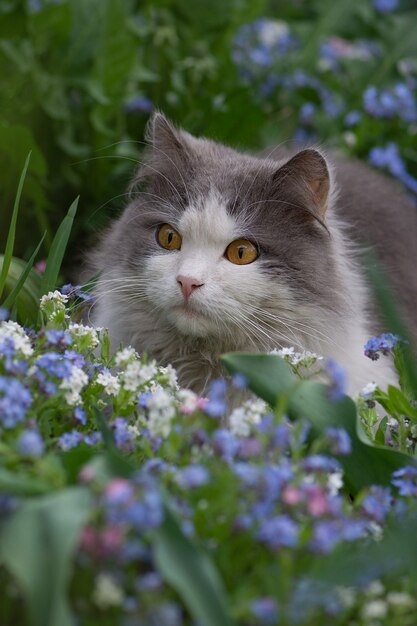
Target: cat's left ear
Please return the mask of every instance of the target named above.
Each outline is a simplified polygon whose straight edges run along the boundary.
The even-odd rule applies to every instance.
[[[297,196],[301,194],[303,202],[306,208],[310,209],[322,222],[323,221],[327,210],[330,187],[330,179],[329,170],[325,159],[317,150],[311,149],[306,149],[298,153],[279,169],[274,175],[274,182],[285,191]]]

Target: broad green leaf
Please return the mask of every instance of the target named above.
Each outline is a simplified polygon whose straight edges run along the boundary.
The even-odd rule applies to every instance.
[[[222,356],[222,360],[228,371],[241,373],[248,379],[251,390],[262,398],[272,406],[275,406],[278,397],[291,391],[297,383],[298,379],[290,370],[288,366],[283,359],[273,355],[246,353],[230,353]]]
[[[4,468],[0,468],[0,493],[10,493],[14,495],[35,495],[44,494],[50,492],[52,489],[51,485],[36,477],[30,476],[14,471],[10,471]]]
[[[177,592],[189,610],[194,620],[202,626],[232,626],[233,623],[228,613],[225,592],[219,575],[209,557],[196,547],[191,542],[182,532],[174,516],[166,506],[164,522],[161,527],[152,533],[152,540],[154,551],[154,559],[157,567],[164,578]]]
[[[22,289],[28,277],[40,248],[45,238],[45,233],[30,258],[11,292],[10,293],[5,300],[3,306],[7,309],[11,309],[14,305],[20,292]]]
[[[0,540],[0,562],[12,573],[23,593],[28,612],[30,626],[74,626],[74,621],[72,617],[67,598],[67,590],[73,565],[72,561],[77,545],[80,532],[87,519],[91,506],[89,493],[85,488],[76,487],[57,493],[24,501],[16,512],[1,529]]]
[[[11,221],[9,229],[0,277],[0,298],[1,298],[6,281],[13,253],[16,230],[17,219],[21,195],[29,164],[31,153],[29,153],[26,159],[20,178],[17,191],[13,209]]]
[[[66,216],[59,227],[54,238],[47,260],[46,269],[41,282],[41,295],[53,290],[56,286],[62,262],[65,252],[71,231],[78,204],[79,198],[78,196],[71,205]]]
[[[257,355],[241,353],[226,354],[222,359],[228,371],[232,373],[239,372],[245,375],[252,390],[274,407],[283,402],[283,408],[293,420],[304,419],[310,422],[315,433],[320,435],[329,427],[343,427],[349,433],[352,443],[352,454],[338,457],[344,469],[345,484],[353,495],[366,486],[373,484],[389,484],[392,472],[405,465],[415,463],[414,458],[391,449],[372,445],[358,426],[356,407],[353,401],[346,396],[336,402],[327,398],[325,385],[309,381],[298,381],[294,375],[288,371],[288,366],[280,357],[273,355]]]

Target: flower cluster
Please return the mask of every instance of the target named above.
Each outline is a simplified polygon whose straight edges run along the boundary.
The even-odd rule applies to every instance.
[[[171,366],[163,367],[128,346],[110,356],[106,331],[72,321],[67,302],[55,292],[43,298],[44,326],[34,333],[13,322],[0,322],[0,425],[5,473],[15,471],[23,476],[22,486],[39,476],[42,486],[72,488],[76,479],[89,494],[91,506],[79,538],[73,592],[78,619],[94,623],[104,614],[126,623],[170,624],[180,626],[189,622],[187,609],[163,578],[157,566],[154,538],[175,520],[179,530],[192,545],[199,544],[219,563],[241,626],[276,624],[281,615],[290,615],[295,624],[312,624],[311,614],[323,616],[347,606],[359,623],[367,624],[363,615],[376,614],[380,605],[390,618],[401,603],[410,603],[401,584],[373,600],[358,586],[353,599],[342,587],[332,599],[298,570],[300,561],[309,565],[344,543],[375,542],[383,537],[386,521],[414,499],[417,493],[417,471],[412,464],[394,471],[391,486],[371,485],[352,501],[344,492],[344,464],[354,450],[353,435],[337,425],[328,426],[318,436],[303,419],[292,423],[284,413],[249,394],[248,379],[239,374],[213,381],[205,397],[178,386],[176,372]],[[286,348],[277,352],[299,376],[322,361],[318,355]],[[268,577],[257,573],[269,571],[281,562],[292,572],[285,598],[268,585]],[[335,401],[345,392],[344,373],[335,362],[325,363],[331,382],[329,393]],[[367,350],[388,353],[399,339],[392,334],[371,339]],[[0,518],[8,520],[22,502],[12,494],[0,497]],[[361,399],[380,398],[381,391],[371,383],[364,388]],[[225,557],[226,546],[233,558]],[[88,599],[84,592],[88,580]],[[245,571],[245,581],[238,577]]]
[[[385,333],[379,336],[371,338],[364,346],[364,354],[372,360],[376,360],[380,357],[380,353],[386,356],[390,354],[395,346],[397,345],[400,340],[400,336],[390,333]]]

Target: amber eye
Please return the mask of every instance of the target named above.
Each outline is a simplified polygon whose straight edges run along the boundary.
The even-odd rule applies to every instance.
[[[181,247],[182,239],[180,235],[173,227],[168,224],[164,224],[159,226],[156,233],[156,237],[157,241],[164,249],[171,250],[179,250]]]
[[[225,252],[226,257],[231,263],[242,265],[251,263],[256,260],[258,256],[258,252],[257,248],[253,243],[248,240],[244,239],[239,239],[230,243]]]

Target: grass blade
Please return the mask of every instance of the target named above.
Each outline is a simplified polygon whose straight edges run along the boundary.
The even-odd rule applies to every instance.
[[[48,257],[45,272],[42,279],[41,288],[41,295],[53,290],[56,286],[63,259],[71,231],[79,200],[79,195],[71,205],[66,216],[60,225],[54,238]]]
[[[39,243],[26,265],[25,269],[22,272],[15,286],[8,296],[4,302],[3,306],[7,309],[12,309],[21,290],[24,285],[27,278],[32,268],[37,255],[47,233],[45,233]]]
[[[374,255],[370,253],[367,256],[367,269],[370,282],[374,292],[375,298],[383,315],[389,331],[398,335],[406,341],[402,346],[404,368],[407,379],[408,387],[412,392],[414,399],[417,399],[417,366],[416,353],[413,344],[399,310],[395,302],[395,297],[389,286],[388,281]]]
[[[2,295],[6,281],[13,253],[16,229],[17,219],[21,195],[28,168],[31,155],[31,152],[29,152],[19,180],[18,188],[14,204],[10,226],[7,239],[2,268],[0,276],[0,300]]]

